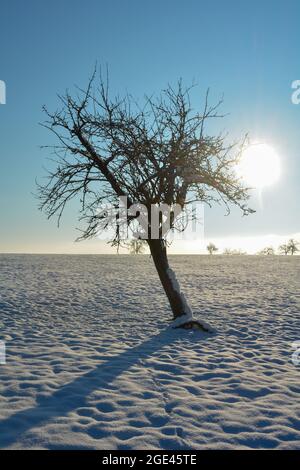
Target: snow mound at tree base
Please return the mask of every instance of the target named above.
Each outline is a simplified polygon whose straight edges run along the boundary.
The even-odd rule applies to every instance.
[[[191,314],[186,314],[180,316],[173,320],[170,326],[173,328],[178,328],[189,329],[200,330],[204,332],[210,333],[214,333],[215,331],[209,324],[201,320],[195,320]]]

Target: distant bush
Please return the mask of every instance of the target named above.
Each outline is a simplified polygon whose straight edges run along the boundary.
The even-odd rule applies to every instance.
[[[218,251],[218,249],[215,244],[211,243],[210,242],[207,246],[207,248],[206,248],[210,255],[211,255],[216,252]]]
[[[146,241],[144,240],[138,240],[134,239],[127,243],[126,245],[131,254],[142,254],[145,252],[146,248]]]
[[[267,247],[262,250],[257,254],[261,255],[275,255],[275,251],[273,247],[269,246],[271,247]]]
[[[247,255],[247,252],[243,251],[239,249],[233,249],[225,248],[224,252],[223,253],[223,254],[228,255]]]

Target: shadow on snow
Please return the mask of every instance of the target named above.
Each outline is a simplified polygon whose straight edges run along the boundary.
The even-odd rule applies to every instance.
[[[17,412],[6,419],[0,421],[0,447],[3,448],[10,446],[17,442],[20,437],[29,430],[42,424],[49,423],[56,418],[65,416],[70,412],[78,408],[87,406],[86,399],[93,391],[104,389],[125,371],[142,360],[149,357],[160,350],[166,345],[173,341],[175,350],[176,350],[176,342],[178,339],[182,340],[182,333],[186,338],[187,333],[167,329],[153,336],[148,340],[134,347],[128,349],[116,356],[110,358],[89,372],[78,377],[60,388],[49,396],[37,396],[36,402],[36,406]],[[197,341],[203,339],[207,336],[197,333],[192,335]]]

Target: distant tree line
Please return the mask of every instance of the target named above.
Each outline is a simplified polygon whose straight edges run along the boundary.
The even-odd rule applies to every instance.
[[[299,242],[291,238],[288,242],[279,246],[277,252],[272,246],[268,246],[264,248],[257,253],[259,255],[265,255],[267,256],[279,254],[284,255],[293,255],[299,251]],[[138,240],[134,239],[125,245],[131,254],[143,254],[146,249],[146,242],[143,240]],[[240,249],[225,248],[222,254],[227,255],[247,255],[247,252]],[[218,252],[219,249],[214,243],[210,242],[206,248],[209,254],[212,255]]]
[[[228,255],[247,255],[247,252],[243,251],[239,249],[233,249],[225,248],[223,252],[223,254]]]
[[[287,243],[281,244],[278,248],[278,254],[285,255],[293,255],[299,251],[299,242],[293,239],[290,239]],[[258,254],[263,255],[274,255],[276,254],[276,250],[271,246],[265,248],[258,253]]]
[[[259,255],[273,255],[277,254],[284,255],[293,255],[299,252],[299,247],[300,243],[294,239],[290,239],[288,242],[279,246],[277,252],[273,246],[268,246],[264,248],[257,253]],[[225,248],[223,252],[224,255],[247,255],[247,252],[243,251],[239,249],[235,249]],[[219,249],[214,243],[210,242],[206,248],[209,254],[212,255],[218,252]]]

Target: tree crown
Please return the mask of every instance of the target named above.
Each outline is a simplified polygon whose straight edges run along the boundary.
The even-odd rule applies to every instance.
[[[39,185],[40,208],[45,210],[49,217],[57,215],[59,221],[67,202],[79,195],[81,202],[81,217],[86,223],[81,238],[94,237],[101,227],[104,215],[96,211],[104,202],[116,207],[118,197],[127,196],[129,205],[138,203],[148,207],[161,203],[186,206],[194,201],[209,203],[223,201],[229,211],[230,203],[239,206],[245,216],[253,211],[247,206],[248,190],[237,175],[235,169],[246,141],[227,145],[224,135],[212,136],[206,134],[204,127],[207,120],[219,117],[218,108],[220,104],[209,106],[207,92],[203,110],[200,114],[192,110],[190,99],[190,88],[184,88],[180,80],[175,88],[168,86],[157,99],[147,97],[142,107],[129,95],[124,98],[109,98],[108,81],[101,80],[97,87],[94,72],[86,90],[80,90],[76,98],[67,93],[60,97],[62,108],[52,114],[45,108],[48,119],[43,125],[55,134],[58,143],[53,148],[56,158],[55,170],[49,172],[49,179],[46,185]],[[112,241],[117,244],[120,237],[117,229]],[[133,216],[126,219],[129,226],[134,220]]]

